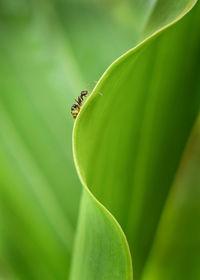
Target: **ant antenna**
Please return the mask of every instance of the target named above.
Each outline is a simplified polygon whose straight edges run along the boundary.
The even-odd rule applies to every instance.
[[[93,91],[93,93],[96,93],[102,96],[104,95],[102,93],[97,91]]]
[[[86,87],[86,88],[90,86],[92,84],[96,84],[98,82],[96,81],[92,81],[88,83]]]
[[[88,93],[92,93],[90,92],[96,93],[102,96],[104,95],[100,92],[94,91],[88,91]],[[90,86],[88,85],[95,84],[97,83],[97,81],[92,81],[90,82],[89,82],[86,88]]]

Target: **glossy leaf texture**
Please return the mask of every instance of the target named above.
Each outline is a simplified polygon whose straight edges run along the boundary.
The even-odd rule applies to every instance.
[[[148,20],[152,23],[151,32],[155,32],[150,37],[115,61],[103,75],[88,100],[83,107],[75,123],[73,137],[75,163],[81,180],[85,188],[82,202],[76,243],[71,276],[72,280],[85,279],[132,279],[129,249],[130,248],[133,263],[134,279],[141,279],[152,247],[155,241],[155,236],[166,201],[188,139],[198,114],[200,98],[198,87],[199,75],[199,58],[200,42],[199,37],[200,25],[199,20],[200,8],[198,3],[188,15],[184,15],[194,6],[195,1],[180,1],[174,14],[174,1],[170,1],[165,15],[163,6],[166,1],[157,1],[153,11],[158,16]],[[125,260],[117,264],[116,260],[124,255]],[[173,274],[177,276],[178,267],[174,266]],[[118,228],[118,235],[112,231],[114,226]],[[99,210],[101,206],[101,219],[99,219]],[[103,262],[107,255],[109,262]],[[183,274],[181,279],[188,279]],[[125,237],[119,225],[120,224],[125,234]],[[123,238],[123,246],[119,243]],[[108,222],[112,217],[114,222]],[[126,237],[129,245],[127,246]]]

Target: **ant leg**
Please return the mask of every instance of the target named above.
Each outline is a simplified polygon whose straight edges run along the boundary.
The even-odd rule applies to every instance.
[[[102,96],[104,95],[100,92],[96,91],[93,92],[96,93]]]
[[[84,97],[80,96],[78,98],[78,103],[81,104],[83,100],[83,98]]]
[[[78,107],[79,107],[79,109],[81,104],[75,99],[76,102]]]
[[[96,91],[88,91],[88,94],[92,93],[96,93],[102,96],[104,95],[100,92]],[[84,97],[86,97],[87,98],[86,94]]]

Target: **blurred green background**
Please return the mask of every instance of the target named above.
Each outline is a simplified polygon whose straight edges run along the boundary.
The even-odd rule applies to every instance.
[[[99,78],[112,61],[136,44],[139,40],[140,33],[153,1],[140,1],[134,3],[130,1],[92,1],[10,0],[0,0],[0,7],[0,272],[3,279],[66,279],[69,269],[75,231],[77,220],[81,186],[75,171],[72,155],[71,140],[73,121],[70,111],[71,106],[81,90],[86,87],[88,83]]]
[[[81,1],[47,0],[0,0],[0,279],[68,279],[82,188],[75,170],[72,153],[72,135],[73,121],[70,111],[71,106],[82,89],[86,88],[91,81],[98,80],[109,65],[118,57],[141,41],[143,30],[157,0],[136,0],[132,1],[96,0]]]

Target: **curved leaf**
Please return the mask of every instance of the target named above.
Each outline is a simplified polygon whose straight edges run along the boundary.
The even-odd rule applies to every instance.
[[[0,270],[1,276],[24,279],[66,279],[69,269],[81,189],[74,169],[71,147],[71,133],[73,121],[70,114],[71,103],[83,86],[95,78],[111,61],[122,53],[137,40],[136,29],[132,29],[132,14],[127,15],[129,4],[114,4],[104,3],[100,6],[96,3],[90,5],[77,1],[73,2],[44,0],[19,0],[11,1],[1,0],[0,5],[0,35],[1,39],[0,53],[0,170],[0,252],[4,269]],[[113,43],[118,46],[113,51]],[[82,82],[85,75],[87,81]],[[122,16],[121,10],[125,12]]]
[[[199,32],[198,18],[200,13],[198,9],[170,28],[161,30],[114,62],[104,74],[78,116],[74,128],[73,139],[75,160],[79,175],[83,185],[88,187],[95,196],[115,217],[126,234],[132,255],[135,279],[140,279],[143,270],[154,239],[154,235],[171,185],[192,126],[196,118],[199,104],[199,93],[195,90],[198,79],[199,64],[198,60],[200,44],[198,36]],[[106,275],[113,262],[113,273],[120,271],[114,260],[128,251],[126,239],[123,239],[124,246],[117,249],[120,250],[109,258],[109,268],[103,261],[105,254],[109,254],[109,247],[102,247],[102,238],[107,239],[107,234],[99,240],[99,229],[90,231],[93,226],[88,224],[95,223],[96,212],[99,207],[98,203],[86,188],[85,195],[89,197],[83,200],[81,212],[71,279],[95,279],[110,279],[114,278]],[[196,1],[180,1],[179,12],[175,14],[175,21],[179,19],[192,8]],[[91,263],[102,263],[95,270],[91,277],[90,270]],[[87,216],[87,200],[93,205],[92,214]],[[118,279],[130,279],[131,275],[127,273],[118,274]],[[121,236],[119,227],[119,235],[111,238],[109,243],[118,242]],[[110,232],[114,224],[106,224]],[[89,242],[86,237],[92,235]],[[171,22],[169,16],[168,27]],[[105,211],[105,216],[110,215]],[[161,6],[163,1],[159,1]],[[124,272],[126,266],[124,262]]]
[[[76,244],[75,251],[74,265],[72,266],[71,279],[117,279],[123,279],[125,280],[132,279],[132,271],[131,258],[127,243],[126,242],[125,237],[121,229],[117,223],[107,210],[100,204],[96,200],[88,190],[84,190],[82,200],[80,215],[80,219]]]
[[[68,277],[68,273],[76,223],[81,188],[74,169],[71,147],[71,131],[73,121],[70,114],[70,108],[73,99],[89,79],[96,79],[96,75],[102,71],[113,59],[122,53],[137,40],[137,28],[132,29],[132,16],[128,3],[121,4],[97,3],[88,5],[88,3],[46,0],[19,0],[11,1],[1,0],[0,5],[0,35],[1,39],[0,50],[0,146],[0,221],[0,239],[1,255],[5,269],[0,271],[4,279],[4,271],[13,279],[10,274],[21,279],[60,279]],[[118,46],[113,51],[113,43]],[[83,82],[83,75],[87,81]]]

